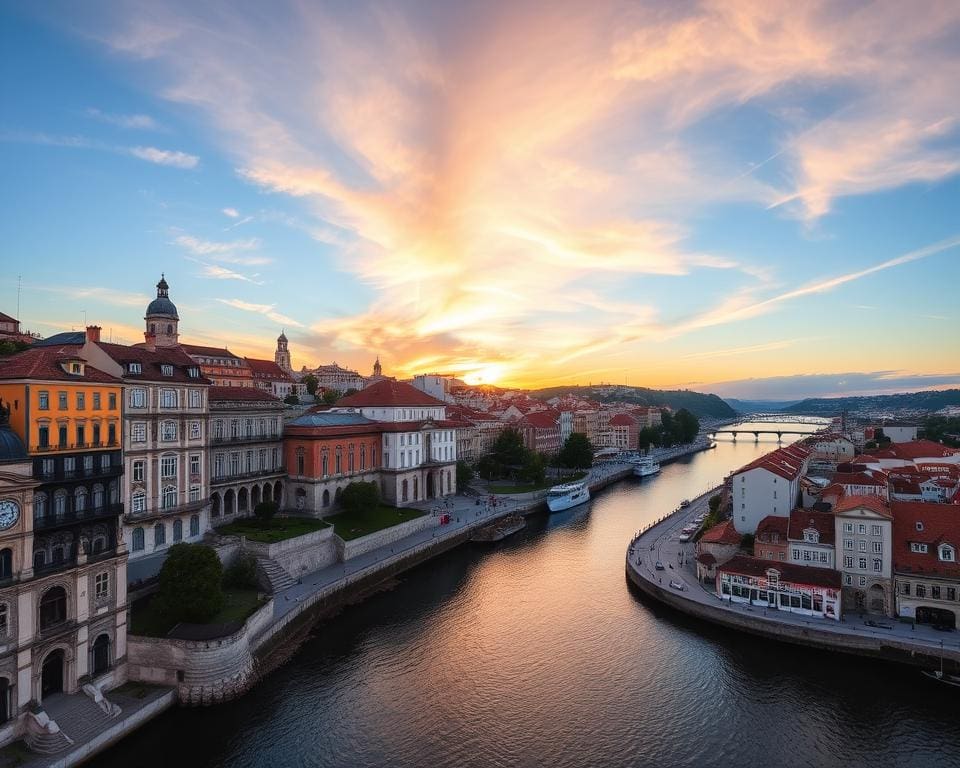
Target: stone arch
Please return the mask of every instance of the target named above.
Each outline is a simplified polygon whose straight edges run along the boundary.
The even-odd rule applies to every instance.
[[[283,493],[283,487],[281,482],[277,481],[274,485],[273,490],[273,500],[279,507],[282,503]]]
[[[223,503],[219,492],[215,492],[211,494],[211,517],[217,518],[221,516],[222,512],[222,505]]]
[[[261,500],[261,493],[260,486],[254,484],[251,489],[251,508],[255,509]]]
[[[335,491],[334,498],[334,504],[339,505],[341,500],[342,492],[342,487],[337,487]]]
[[[236,511],[236,497],[234,489],[229,489],[224,493],[223,515],[233,515]]]
[[[112,663],[112,642],[108,632],[101,632],[94,641],[91,647],[91,651],[90,668],[94,677],[105,672],[109,669]]]
[[[47,630],[65,623],[69,614],[69,592],[64,584],[56,584],[49,587],[42,595],[38,603],[38,621],[37,625],[42,633]]]
[[[867,609],[872,613],[887,614],[887,592],[883,585],[875,583],[869,587],[867,594]]]
[[[49,676],[56,675],[57,669],[46,666],[59,664],[60,686],[63,691],[68,693],[72,691],[72,681],[74,677],[75,656],[73,646],[65,642],[57,642],[38,652],[35,658],[37,660],[33,667],[32,679],[35,699],[39,701],[55,692],[50,690],[44,691],[45,686],[44,673],[45,667]],[[48,678],[46,682],[48,687],[56,681]]]
[[[330,494],[329,489],[324,489],[322,496],[322,507],[325,508],[329,507],[330,503]]]
[[[241,487],[237,494],[237,513],[244,513],[248,511],[249,507],[249,497],[247,489],[245,487]]]

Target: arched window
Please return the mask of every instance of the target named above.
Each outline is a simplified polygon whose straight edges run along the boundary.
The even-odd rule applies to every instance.
[[[177,487],[171,485],[163,488],[162,495],[162,508],[169,509],[177,505]]]
[[[167,334],[172,334],[173,332],[173,326],[172,324],[168,324],[167,327]]]
[[[0,638],[6,637],[9,631],[9,607],[7,603],[0,603]]]
[[[144,531],[142,527],[138,527],[133,530],[132,537],[132,547],[133,551],[140,551],[144,550]]]
[[[0,551],[0,580],[8,579],[12,577],[12,549],[6,548]]]
[[[327,449],[323,449],[322,458],[322,476],[324,477],[328,476],[329,472],[329,458]]]
[[[103,536],[99,536],[94,538],[92,548],[93,554],[97,554],[104,551],[106,548],[106,540]]]
[[[156,327],[154,323],[150,323],[149,328],[149,330],[151,334],[155,334],[156,328]]]
[[[93,661],[92,666],[94,675],[98,675],[108,670],[110,665],[110,637],[105,633],[98,636],[93,644],[92,651]]]
[[[165,527],[163,523],[159,522],[154,526],[154,545],[155,547],[164,545],[166,540],[165,535]]]
[[[335,452],[335,474],[341,474],[342,470],[342,447],[337,445]]]
[[[173,523],[173,542],[180,542],[182,539],[182,522],[180,519],[176,519]]]
[[[67,596],[63,587],[56,586],[46,591],[41,599],[39,607],[40,619],[39,623],[41,631],[53,627],[66,621],[67,615]]]
[[[104,488],[102,485],[98,484],[93,487],[93,507],[98,510],[103,508],[105,499]]]
[[[360,469],[363,470],[366,468],[366,448],[365,444],[361,444],[360,449]]]
[[[354,445],[350,444],[348,450],[348,472],[353,473],[355,470],[355,460]]]
[[[65,516],[67,504],[67,493],[63,490],[57,490],[54,495],[54,512],[57,517]]]
[[[190,536],[193,537],[199,535],[200,531],[199,515],[192,515],[190,519]]]
[[[87,489],[83,487],[78,487],[75,491],[75,512],[83,512],[86,510],[88,493]]]
[[[48,497],[46,493],[40,492],[35,494],[33,502],[34,506],[34,514],[36,518],[44,518],[48,513]]]
[[[328,489],[324,489],[322,496],[322,506],[325,508],[329,506],[330,502],[330,494]],[[298,488],[298,499],[299,497],[299,490],[303,490]]]
[[[955,551],[953,547],[947,544],[945,544],[940,546],[939,555],[939,560],[947,562],[955,562]]]

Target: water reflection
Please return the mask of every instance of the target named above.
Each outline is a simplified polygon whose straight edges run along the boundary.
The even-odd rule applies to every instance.
[[[207,710],[177,710],[150,724],[98,761],[103,766],[209,765],[214,766],[498,766],[771,765],[804,766],[947,765],[960,749],[955,698],[908,669],[783,645],[725,631],[644,602],[628,588],[623,571],[624,548],[633,531],[722,479],[726,473],[776,445],[752,440],[730,443],[670,465],[655,479],[629,480],[600,493],[589,505],[556,515],[531,517],[526,529],[500,546],[465,546],[404,575],[396,586],[318,626],[297,657],[238,702]]]

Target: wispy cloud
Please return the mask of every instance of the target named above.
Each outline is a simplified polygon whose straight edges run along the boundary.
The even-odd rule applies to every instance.
[[[130,129],[149,130],[156,131],[162,128],[151,116],[143,114],[128,114],[110,113],[104,112],[96,108],[90,108],[85,111],[88,116],[102,122],[107,123],[125,129]]]
[[[152,163],[184,169],[194,169],[199,163],[199,157],[184,152],[172,150],[164,150],[153,147],[145,147],[140,146],[128,148],[129,154]]]
[[[275,322],[287,327],[304,327],[302,324],[294,319],[275,310],[275,305],[271,305],[252,303],[237,299],[226,299],[218,298],[217,301],[234,308],[263,315]]]
[[[272,263],[273,259],[260,255],[250,255],[242,252],[256,251],[261,246],[261,241],[257,238],[229,241],[214,241],[201,239],[187,234],[176,235],[173,242],[188,252],[192,254],[225,263],[241,265],[263,265]]]
[[[198,259],[194,259],[202,268],[201,276],[208,278],[222,280],[236,280],[251,283],[257,285],[264,285],[263,281],[259,279],[259,274],[246,275],[217,264],[211,264]]]
[[[240,214],[235,208],[231,208],[227,207],[222,209],[222,213],[228,217],[233,219],[237,219],[240,215]]]

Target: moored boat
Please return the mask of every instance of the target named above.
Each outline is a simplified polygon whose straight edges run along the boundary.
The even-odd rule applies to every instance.
[[[651,476],[659,473],[661,468],[658,462],[650,457],[643,457],[640,461],[634,464],[634,476],[644,477]]]
[[[550,512],[559,512],[582,504],[590,500],[590,492],[586,482],[581,481],[555,486],[549,489],[547,496],[547,504]]]

